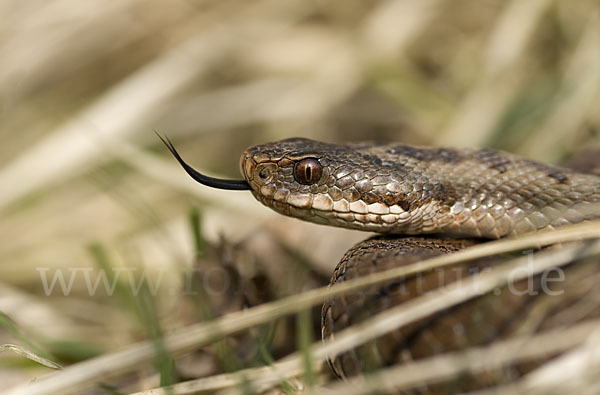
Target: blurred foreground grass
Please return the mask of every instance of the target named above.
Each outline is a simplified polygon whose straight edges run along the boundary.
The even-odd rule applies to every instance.
[[[537,0],[406,0],[356,2],[302,1],[178,0],[169,2],[130,0],[115,2],[62,0],[53,2],[0,0],[0,129],[5,143],[0,146],[0,313],[0,345],[13,343],[63,366],[118,350],[138,340],[151,339],[157,358],[130,374],[101,382],[105,391],[132,392],[175,382],[269,364],[319,338],[318,306],[311,314],[299,313],[297,327],[292,318],[282,318],[174,359],[161,342],[166,332],[323,285],[344,251],[367,234],[322,227],[279,217],[259,205],[249,194],[207,190],[188,180],[151,131],[167,133],[190,163],[209,172],[237,178],[239,153],[249,145],[296,135],[334,141],[377,139],[419,144],[494,147],[555,163],[600,142],[600,7],[596,0],[565,1]],[[6,389],[47,373],[48,369],[6,349],[0,356],[0,389]],[[304,383],[321,385],[331,379],[325,371],[317,376],[309,375]],[[282,380],[281,388],[289,392],[306,384]],[[242,391],[259,391],[247,377],[239,386]]]

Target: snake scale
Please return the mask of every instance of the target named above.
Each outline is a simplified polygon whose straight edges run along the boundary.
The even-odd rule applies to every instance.
[[[161,138],[190,176],[200,183],[222,189],[250,190],[257,200],[281,214],[316,223],[379,233],[384,235],[363,241],[347,252],[334,271],[331,284],[462,249],[484,240],[519,235],[600,218],[600,175],[547,165],[504,152],[488,150],[418,147],[395,144],[369,143],[332,144],[301,138],[293,138],[248,148],[241,156],[240,165],[244,180],[224,180],[207,177],[186,164],[169,141]],[[547,309],[535,323],[537,329],[554,327],[562,323],[559,312],[593,291],[596,281],[590,281],[597,265],[579,265],[571,269],[561,286],[569,288],[569,298],[554,299],[508,292],[485,295],[395,331],[372,342],[329,360],[333,371],[340,377],[355,375],[363,371],[477,345],[484,345],[523,330],[523,324],[542,304]],[[462,275],[470,275],[490,267],[490,261],[468,262],[445,273],[430,273],[326,301],[322,311],[323,339],[333,337],[336,331],[366,319],[380,311],[457,280]],[[482,388],[497,382],[507,382],[533,368],[526,363],[496,372],[486,372],[454,385],[454,389]],[[444,391],[443,386],[415,389],[419,393]],[[594,306],[583,318],[600,315],[600,307]],[[539,278],[534,278],[535,286],[539,286]]]

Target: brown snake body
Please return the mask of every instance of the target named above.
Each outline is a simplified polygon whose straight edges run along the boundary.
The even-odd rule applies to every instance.
[[[395,144],[331,144],[305,139],[295,138],[248,148],[243,154],[240,163],[245,181],[219,181],[217,185],[185,164],[169,142],[164,142],[190,175],[203,184],[230,189],[249,189],[260,202],[282,214],[318,223],[394,235],[410,235],[414,237],[382,236],[364,241],[348,251],[334,271],[331,284],[366,274],[464,248],[477,242],[472,239],[453,239],[457,237],[492,239],[573,224],[600,217],[600,176],[547,165],[502,152],[486,150],[414,147]],[[595,282],[589,280],[597,272],[594,265],[572,266],[562,285],[570,291],[569,298],[553,299],[546,295],[534,296],[501,290],[498,295],[487,295],[396,331],[360,348],[336,357],[330,363],[335,373],[342,377],[378,367],[425,357],[441,352],[490,343],[495,340],[524,330],[524,321],[536,330],[576,321],[557,318],[557,312],[575,303],[595,289]],[[467,263],[442,273],[430,273],[328,301],[323,307],[323,338],[333,337],[336,331],[363,320],[380,311],[447,284],[491,267],[488,261]],[[500,373],[489,372],[465,381],[456,388],[466,390],[509,380],[529,370],[524,364]],[[599,306],[592,306],[580,319],[600,314]],[[539,276],[534,279],[534,287],[540,287]],[[428,234],[444,235],[438,238],[421,236]],[[441,390],[427,387],[422,392]]]
[[[490,150],[427,148],[372,143],[333,145],[305,139],[290,139],[253,147],[242,154],[241,167],[255,197],[264,204],[283,214],[318,223],[374,232],[411,235],[441,233],[459,236],[494,238],[579,222],[598,216],[593,207],[600,199],[600,181],[597,176],[546,165],[509,154]],[[315,159],[321,167],[321,177],[311,184],[300,184],[295,180],[294,170],[299,162]]]

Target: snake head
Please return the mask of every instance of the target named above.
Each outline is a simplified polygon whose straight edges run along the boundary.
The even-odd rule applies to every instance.
[[[255,197],[262,203],[280,213],[312,222],[362,230],[374,230],[380,232],[391,231],[393,223],[396,230],[402,222],[408,220],[410,216],[406,201],[406,194],[413,189],[402,182],[403,172],[400,168],[394,170],[390,167],[386,167],[377,156],[366,154],[378,144],[346,144],[340,145],[325,143],[303,138],[292,138],[284,140],[252,147],[243,152],[240,162],[241,170]]]
[[[247,149],[241,156],[240,165],[245,180],[226,180],[207,176],[194,169],[184,161],[168,138],[160,136],[156,133],[186,172],[197,182],[214,188],[232,190],[250,190],[260,202],[280,213],[312,222],[348,228],[386,233],[403,231],[403,223],[410,224],[413,212],[419,214],[419,210],[410,211],[407,198],[414,188],[405,182],[407,172],[396,164],[387,166],[373,151],[386,146],[371,143],[335,145],[302,138],[294,138],[256,146]]]
[[[326,155],[325,144],[302,138],[293,138],[272,143],[255,146],[248,149],[242,155],[240,164],[243,175],[253,191],[255,196],[263,203],[269,202],[268,206],[275,208],[282,208],[287,205],[301,209],[310,209],[314,204],[315,195],[327,193],[330,185],[335,181],[330,173],[330,162]],[[323,207],[323,209],[330,209],[330,207]]]

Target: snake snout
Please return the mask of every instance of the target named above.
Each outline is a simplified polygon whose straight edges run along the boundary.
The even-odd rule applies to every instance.
[[[268,161],[266,162],[258,162],[250,153],[244,153],[241,158],[240,165],[241,171],[243,175],[252,188],[257,191],[262,187],[271,183],[277,178],[277,164]]]
[[[246,151],[241,155],[240,160],[240,171],[246,180],[246,181],[250,182],[253,177],[253,171],[256,166],[256,164],[249,153]]]

